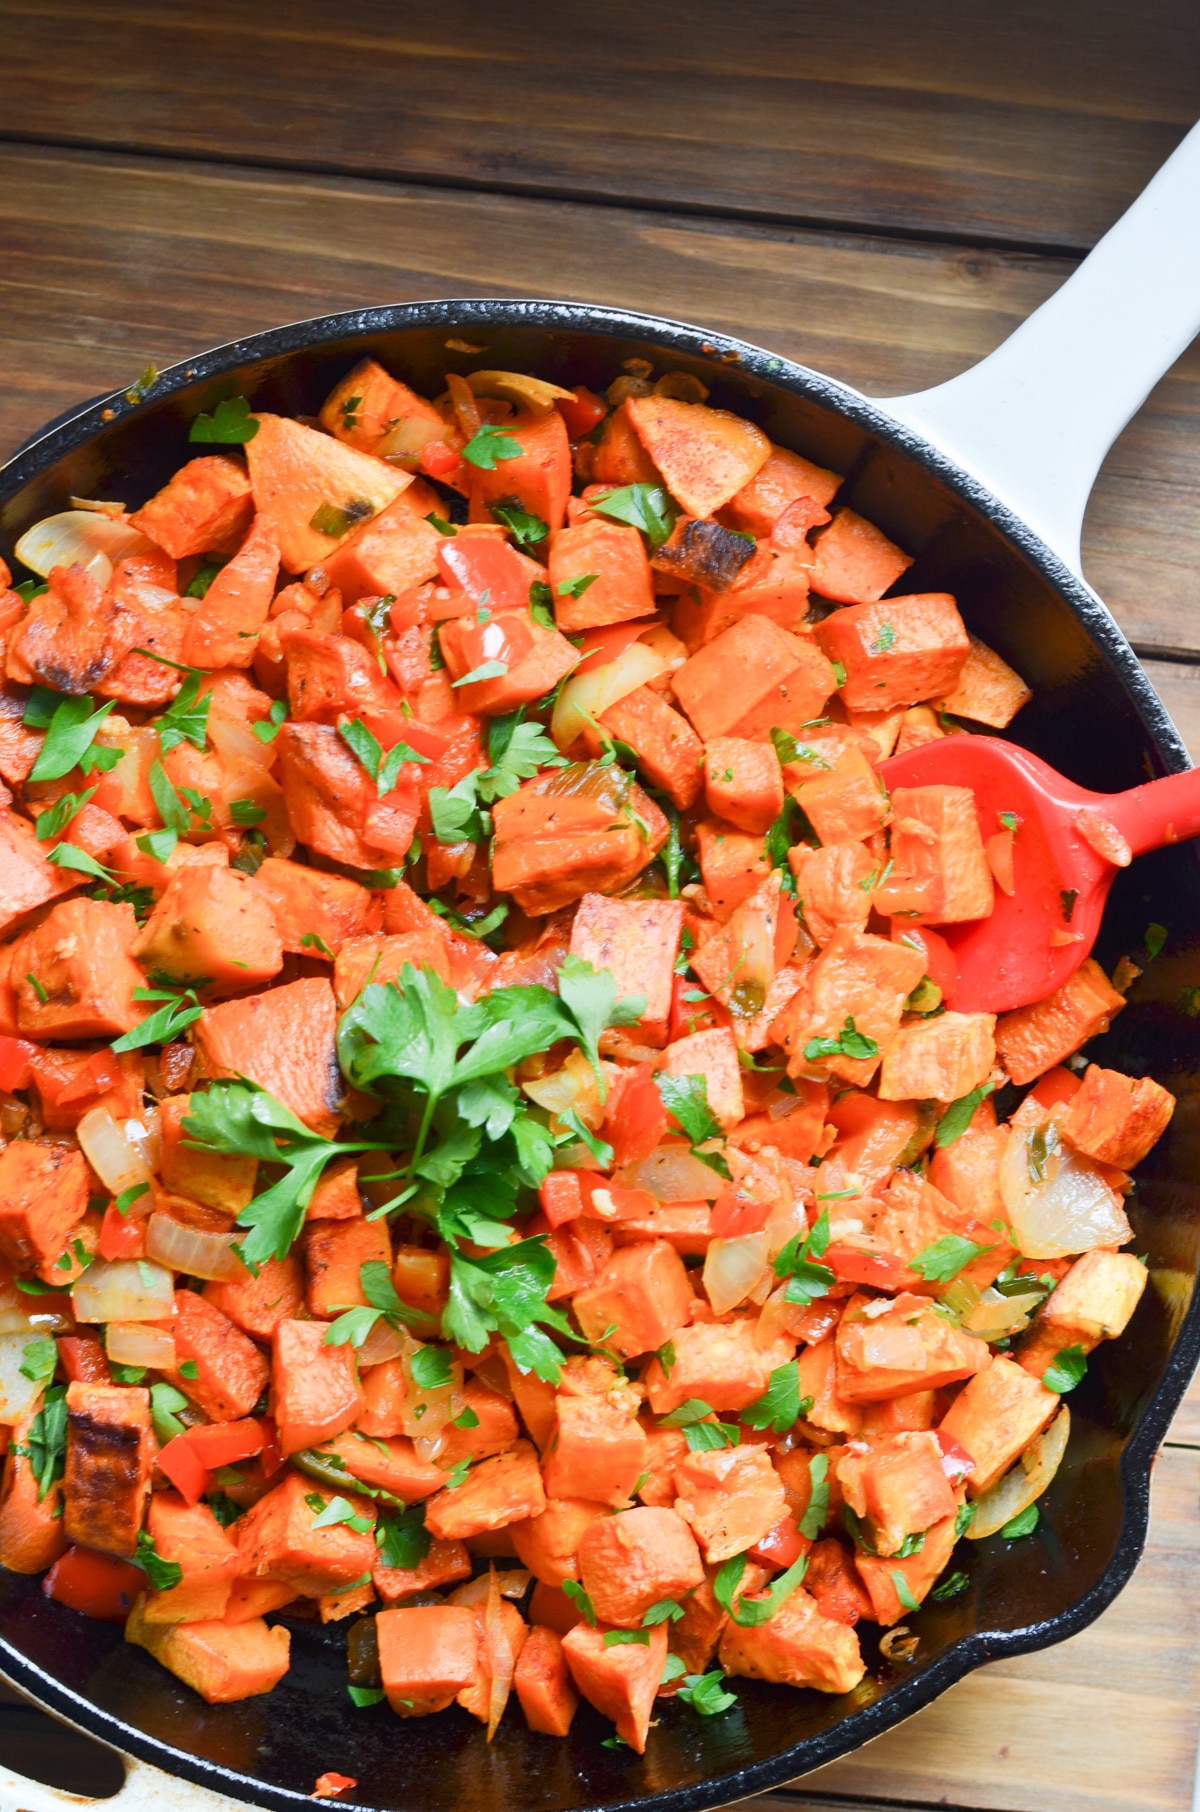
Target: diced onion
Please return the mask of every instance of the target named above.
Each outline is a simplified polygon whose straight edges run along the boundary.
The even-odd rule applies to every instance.
[[[254,733],[252,725],[243,717],[226,715],[219,711],[215,700],[207,721],[208,738],[224,762],[239,761],[250,764],[257,772],[271,769],[279,755],[277,740],[268,743],[261,742]]]
[[[0,1308],[0,1337],[13,1333],[22,1333],[28,1338],[33,1326],[29,1317],[19,1306],[9,1308]]]
[[[403,1412],[402,1432],[417,1441],[429,1439],[440,1434],[448,1421],[462,1412],[465,1401],[462,1396],[463,1370],[461,1362],[451,1361],[450,1378],[446,1384],[430,1388],[417,1385],[412,1376],[412,1361],[415,1354],[422,1349],[420,1343],[413,1341],[403,1360],[407,1391]]]
[[[119,1364],[170,1371],[177,1368],[177,1354],[174,1336],[166,1330],[140,1321],[122,1322],[108,1322],[105,1337],[105,1350],[109,1360]]]
[[[595,1076],[587,1059],[580,1050],[574,1050],[560,1069],[522,1084],[524,1092],[540,1106],[558,1117],[572,1108],[589,1130],[598,1131],[604,1120],[605,1107],[601,1100]],[[617,1075],[616,1066],[602,1062],[601,1071],[609,1088]]]
[[[36,1377],[31,1379],[24,1376],[21,1367],[28,1364],[23,1355],[31,1337],[29,1329],[8,1332],[0,1336],[0,1424],[12,1426],[24,1417],[34,1405],[43,1388],[43,1382]]]
[[[889,1660],[911,1660],[919,1645],[919,1637],[914,1636],[908,1626],[901,1624],[895,1626],[887,1632],[880,1642],[879,1649],[882,1656]]]
[[[445,1602],[457,1605],[472,1605],[486,1600],[491,1575],[484,1574],[458,1585],[447,1596]],[[533,1575],[525,1569],[513,1569],[495,1573],[499,1595],[506,1598],[519,1599],[527,1589]]]
[[[716,1238],[711,1241],[706,1255],[703,1272],[703,1285],[715,1314],[721,1316],[744,1301],[765,1274],[768,1260],[768,1234],[762,1232],[730,1239]]]
[[[161,1117],[157,1108],[151,1107],[143,1110],[136,1118],[131,1118],[122,1123],[126,1139],[138,1152],[153,1172],[160,1167],[162,1156]]]
[[[536,415],[547,415],[557,399],[575,402],[574,393],[548,381],[520,373],[502,370],[487,370],[469,373],[466,380],[474,395],[506,400]]]
[[[661,1203],[715,1201],[727,1185],[723,1179],[685,1146],[658,1148],[647,1157],[620,1170],[614,1179],[619,1186],[647,1190]]]
[[[487,1729],[487,1741],[491,1741],[506,1708],[513,1681],[515,1662],[506,1622],[501,1612],[501,1601],[496,1572],[493,1565],[489,1570],[489,1579],[483,1621],[483,1647],[490,1676]]]
[[[1051,1259],[1082,1253],[1100,1246],[1122,1246],[1133,1236],[1120,1199],[1091,1161],[1065,1144],[1058,1135],[1058,1118],[1052,1113],[1037,1121],[1015,1126],[1000,1164],[1000,1187],[1019,1249],[1026,1258]],[[1034,1164],[1041,1176],[1032,1174]]]
[[[148,1256],[163,1266],[180,1274],[210,1281],[244,1281],[249,1275],[233,1236],[233,1229],[209,1231],[186,1225],[165,1214],[155,1212],[150,1215],[147,1229],[146,1248]]]
[[[44,519],[26,531],[16,543],[15,552],[19,562],[45,580],[55,566],[67,567],[77,563],[102,585],[107,585],[112,575],[113,563],[128,554],[150,551],[154,545],[140,532],[93,510],[69,510]]]
[[[1065,1402],[1047,1428],[1030,1442],[1015,1465],[977,1499],[975,1515],[967,1531],[970,1538],[977,1540],[995,1533],[1032,1504],[1046,1491],[1055,1476],[1065,1454],[1070,1434],[1070,1412]]]
[[[568,750],[581,736],[590,719],[598,719],[608,707],[670,669],[671,661],[642,641],[634,641],[616,659],[602,666],[594,667],[567,680],[556,703],[551,722],[551,736],[560,750]]]
[[[403,1331],[394,1328],[381,1316],[371,1328],[356,1355],[360,1370],[384,1363],[403,1356],[412,1346],[411,1338]]]
[[[134,1122],[118,1123],[104,1108],[96,1107],[85,1114],[79,1122],[77,1136],[83,1154],[105,1188],[116,1195],[138,1184],[152,1184],[153,1169],[144,1152],[145,1135],[143,1123]],[[140,1139],[129,1136],[131,1126],[137,1126]]]
[[[152,1261],[127,1259],[111,1261],[96,1260],[80,1276],[72,1291],[72,1306],[78,1322],[100,1324],[115,1321],[160,1321],[172,1319],[174,1312],[174,1279],[171,1271]]]
[[[1023,1295],[1007,1296],[990,1288],[980,1293],[978,1301],[961,1314],[960,1324],[965,1331],[993,1341],[1021,1332],[1028,1324],[1030,1316],[1043,1299],[1044,1291],[1037,1289]]]

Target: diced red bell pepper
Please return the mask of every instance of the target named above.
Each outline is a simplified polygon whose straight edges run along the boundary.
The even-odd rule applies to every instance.
[[[976,1468],[976,1462],[966,1449],[951,1435],[940,1429],[935,1431],[942,1454],[942,1465],[947,1478],[952,1485],[958,1484]]]
[[[585,631],[580,644],[582,655],[574,670],[575,677],[589,669],[593,669],[613,663],[644,633],[648,626],[647,619],[599,627]]]
[[[312,1797],[317,1799],[333,1797],[356,1786],[357,1782],[356,1777],[348,1777],[332,1771],[324,1773],[317,1779]]]
[[[143,1220],[133,1219],[121,1213],[111,1202],[104,1213],[99,1242],[99,1255],[107,1261],[144,1256],[145,1224]]]
[[[668,1123],[667,1111],[654,1080],[653,1063],[646,1062],[626,1071],[612,1086],[606,1106],[604,1133],[613,1147],[615,1164],[620,1167],[641,1161],[655,1149],[666,1134]]]
[[[122,1079],[121,1073],[115,1061],[108,1052],[98,1052],[91,1055],[87,1062],[79,1071],[59,1092],[56,1105],[63,1105],[72,1101],[103,1094],[120,1087]]]
[[[402,740],[419,755],[423,755],[430,761],[436,761],[445,755],[451,746],[452,738],[433,726],[426,725],[414,718],[406,718],[401,710],[363,714],[362,720],[384,749],[389,750]]]
[[[945,1005],[951,1005],[958,980],[957,961],[953,950],[944,937],[926,926],[915,926],[907,921],[897,919],[892,922],[891,941],[921,948],[925,955],[926,975],[940,989]]]
[[[460,619],[458,625],[459,658],[463,664],[465,677],[489,663],[498,663],[509,671],[521,662],[534,645],[533,630],[527,615],[510,610],[505,614],[492,616],[487,622],[481,623]]]
[[[79,1335],[65,1335],[58,1338],[58,1357],[68,1382],[102,1383],[111,1385],[113,1380],[101,1340],[93,1336]]]
[[[460,455],[446,443],[435,439],[425,443],[418,458],[418,465],[427,475],[436,479],[445,480],[462,464]]]
[[[31,1060],[37,1053],[39,1047],[31,1042],[11,1036],[0,1036],[0,1090],[8,1092],[29,1087],[31,1080]]]
[[[582,1216],[585,1204],[579,1172],[572,1170],[551,1171],[543,1181],[539,1189],[539,1199],[547,1220],[553,1228]]]
[[[749,1199],[740,1194],[735,1185],[729,1185],[713,1203],[710,1226],[714,1237],[726,1239],[737,1238],[759,1232],[767,1225],[774,1204]]]
[[[527,565],[509,544],[497,538],[480,536],[443,541],[438,548],[437,557],[439,568],[447,585],[461,590],[476,605],[489,609],[494,617],[502,612],[528,611],[530,583]],[[490,652],[471,664],[480,664],[483,659],[506,658]],[[527,646],[519,652],[524,653],[532,643],[532,635]]]
[[[1082,1085],[1082,1078],[1062,1066],[1056,1066],[1039,1078],[1030,1091],[1030,1096],[1045,1110],[1071,1100]]]
[[[182,1438],[188,1440],[196,1453],[206,1467],[214,1470],[222,1466],[231,1465],[264,1453],[266,1445],[265,1423],[246,1417],[227,1423],[215,1423],[193,1427]]]
[[[841,1281],[864,1284],[887,1291],[899,1290],[907,1274],[907,1267],[899,1255],[865,1251],[848,1245],[832,1244],[827,1250],[823,1261]]]
[[[146,1573],[131,1564],[84,1547],[71,1546],[57,1559],[42,1581],[43,1594],[55,1601],[96,1620],[124,1624],[138,1595],[146,1589]]]
[[[555,406],[563,418],[570,439],[577,440],[584,438],[603,420],[607,412],[607,403],[584,385],[574,386],[574,399],[556,398]]]
[[[596,1219],[608,1222],[626,1219],[643,1218],[655,1211],[659,1205],[657,1200],[649,1191],[618,1186],[604,1173],[581,1173],[582,1187],[585,1198],[584,1218]]]
[[[748,1551],[751,1559],[763,1565],[779,1569],[787,1569],[812,1548],[812,1541],[800,1534],[795,1517],[785,1516],[754,1546]]]
[[[673,979],[672,997],[668,1026],[668,1042],[674,1042],[693,1033],[732,1025],[731,1017],[721,1003],[701,989],[695,978],[676,975]],[[697,995],[701,998],[686,998]]]
[[[167,1443],[158,1453],[157,1462],[160,1469],[190,1505],[195,1505],[211,1487],[210,1474],[187,1435],[182,1433]]]
[[[271,1477],[284,1464],[276,1425],[272,1417],[264,1416],[260,1422],[263,1438],[263,1446],[260,1458],[260,1463],[264,1476]]]

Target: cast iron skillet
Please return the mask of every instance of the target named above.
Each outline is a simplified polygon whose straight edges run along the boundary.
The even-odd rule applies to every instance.
[[[1140,947],[1149,922],[1170,927],[1169,940],[1094,1053],[1099,1061],[1158,1078],[1180,1098],[1170,1130],[1140,1172],[1129,1213],[1151,1282],[1127,1335],[1099,1350],[1072,1401],[1074,1434],[1035,1535],[1014,1546],[994,1537],[959,1551],[970,1588],[910,1619],[921,1641],[909,1664],[879,1659],[872,1626],[862,1633],[870,1670],[857,1690],[841,1699],[738,1680],[738,1708],[712,1720],[664,1704],[643,1758],[601,1744],[612,1728],[584,1705],[566,1742],[531,1734],[513,1710],[489,1748],[479,1723],[458,1710],[401,1725],[385,1706],[354,1711],[345,1694],[344,1629],[296,1625],[291,1673],[271,1696],[211,1709],[112,1627],[88,1621],[42,1597],[39,1581],[0,1572],[0,1663],[16,1685],[87,1731],[178,1776],[261,1807],[294,1807],[331,1768],[358,1780],[342,1803],[405,1812],[697,1811],[754,1793],[842,1755],[919,1709],[978,1664],[1060,1641],[1095,1619],[1130,1577],[1145,1543],[1151,1463],[1200,1354],[1200,1310],[1192,1296],[1200,1255],[1200,1022],[1182,1010],[1183,988],[1200,984],[1200,870],[1192,843],[1141,860],[1115,884],[1096,956],[1107,965]],[[1183,746],[1127,645],[1098,599],[1015,516],[943,456],[855,392],[751,346],[669,321],[569,303],[443,301],[336,315],[253,336],[169,369],[139,406],[116,394],[46,434],[0,473],[0,553],[71,494],[140,504],[189,456],[188,423],[222,398],[243,393],[255,407],[311,415],[333,384],[367,353],[426,393],[437,393],[447,370],[507,367],[603,389],[632,357],[702,377],[715,404],[747,415],[779,442],[847,475],[840,496],[917,556],[900,589],[952,591],[968,623],[1028,678],[1035,696],[1013,725],[1015,737],[1079,783],[1113,791],[1188,765]],[[446,345],[458,339],[486,349],[471,356]]]

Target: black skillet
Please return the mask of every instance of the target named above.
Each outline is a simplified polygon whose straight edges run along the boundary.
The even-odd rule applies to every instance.
[[[38,1580],[0,1573],[0,1665],[11,1681],[46,1707],[132,1757],[125,1790],[112,1809],[189,1804],[189,1781],[258,1807],[296,1807],[328,1769],[357,1779],[340,1803],[405,1812],[695,1812],[752,1794],[841,1756],[915,1712],[980,1663],[1048,1646],[1082,1629],[1109,1604],[1134,1571],[1146,1538],[1151,1464],[1200,1355],[1200,1307],[1193,1299],[1200,1254],[1200,1022],[1186,1010],[1200,984],[1200,869],[1192,843],[1139,860],[1114,886],[1096,954],[1109,968],[1122,953],[1139,954],[1151,922],[1171,933],[1108,1034],[1093,1047],[1097,1060],[1160,1079],[1180,1100],[1170,1130],[1140,1171],[1129,1213],[1151,1282],[1127,1335],[1098,1351],[1072,1400],[1073,1438],[1034,1535],[1014,1545],[996,1537],[959,1547],[969,1589],[909,1619],[920,1642],[910,1662],[881,1659],[870,1627],[863,1635],[870,1671],[843,1699],[738,1680],[738,1709],[704,1720],[679,1704],[664,1704],[643,1758],[601,1744],[612,1727],[584,1706],[565,1742],[530,1733],[514,1709],[489,1748],[479,1724],[457,1708],[437,1718],[399,1723],[385,1705],[356,1711],[347,1698],[343,1631],[297,1625],[290,1673],[271,1696],[211,1709],[111,1626],[91,1622],[43,1598]],[[917,557],[900,588],[952,591],[968,624],[1029,679],[1035,694],[1014,725],[1014,737],[1078,783],[1114,791],[1189,765],[1182,743],[1129,648],[1101,603],[1072,569],[1070,497],[1056,519],[1063,560],[978,481],[895,418],[919,419],[959,446],[952,387],[928,396],[881,407],[820,375],[743,343],[657,318],[557,302],[440,301],[347,313],[289,326],[216,349],[164,373],[140,405],[114,395],[47,433],[0,472],[0,553],[73,494],[141,504],[188,456],[188,423],[223,397],[244,394],[256,408],[312,414],[333,384],[367,353],[429,395],[443,389],[445,371],[509,367],[603,390],[630,357],[698,375],[711,389],[711,402],[753,418],[777,441],[847,475],[840,495]],[[1141,376],[1087,433],[1079,511],[1104,447],[1173,355],[1169,334],[1140,357]],[[35,1812],[61,1802],[7,1772],[0,1757],[0,1797]],[[1028,498],[1045,526],[1053,472]],[[1020,467],[998,488],[1020,499]],[[1134,231],[1142,200],[1115,233]]]

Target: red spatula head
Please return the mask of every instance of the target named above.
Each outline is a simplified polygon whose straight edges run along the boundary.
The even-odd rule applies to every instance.
[[[880,770],[889,788],[932,785],[960,785],[973,790],[984,840],[1017,822],[1012,841],[1013,893],[996,888],[994,911],[985,919],[936,927],[953,949],[959,974],[951,1003],[956,1010],[1001,1012],[1040,1000],[1063,984],[1092,951],[1115,867],[1088,844],[1075,825],[1082,807],[1105,815],[1105,808],[1133,795],[1101,796],[1076,787],[1036,757],[1000,738],[955,734],[884,762]]]

